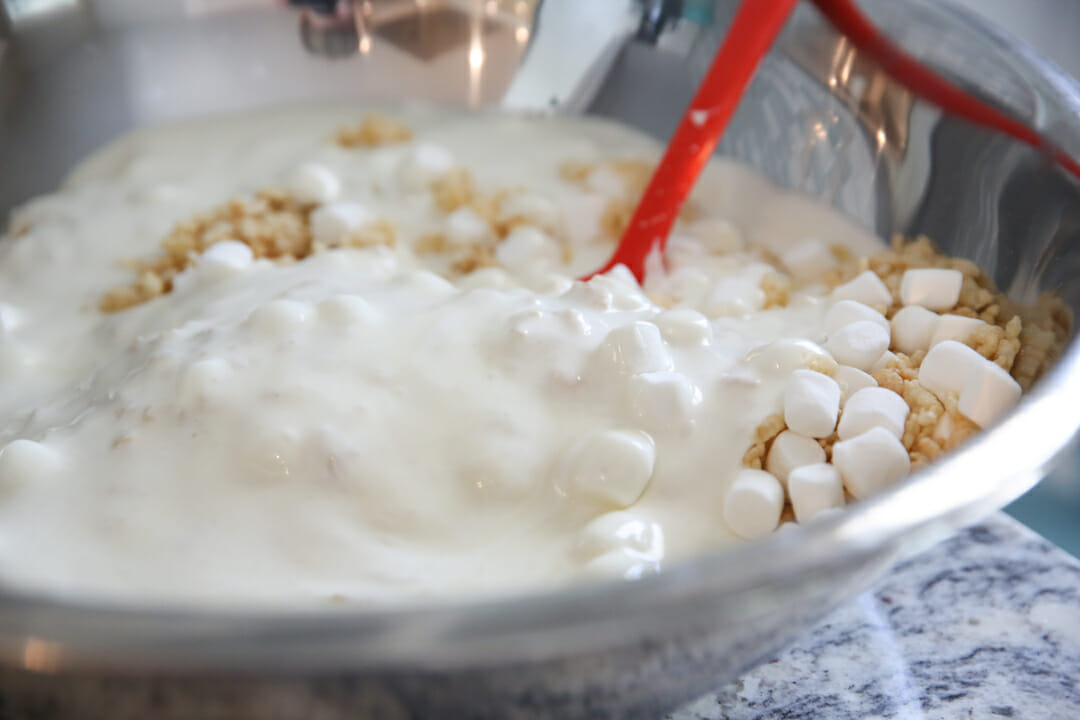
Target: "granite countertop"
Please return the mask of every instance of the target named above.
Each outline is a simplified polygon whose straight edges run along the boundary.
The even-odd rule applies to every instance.
[[[834,612],[783,654],[749,673],[738,682],[687,705],[669,716],[669,720],[863,720],[886,718],[909,720],[968,718],[1080,719],[1080,562],[1002,513],[895,567],[879,585]]]

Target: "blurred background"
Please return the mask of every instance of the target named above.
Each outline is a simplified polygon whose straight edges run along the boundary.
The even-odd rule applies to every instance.
[[[956,0],[960,4],[985,17],[1008,32],[1021,38],[1080,80],[1080,44],[1075,40],[1080,34],[1080,3],[1076,0]],[[1006,509],[1009,513],[1080,558],[1080,449],[1074,447],[1055,473]]]

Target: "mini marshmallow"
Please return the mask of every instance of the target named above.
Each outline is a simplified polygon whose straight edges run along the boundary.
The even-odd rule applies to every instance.
[[[411,190],[421,190],[426,188],[430,183],[454,168],[454,157],[449,150],[441,146],[429,143],[418,143],[406,153],[398,169],[398,177],[403,186]]]
[[[799,523],[806,523],[824,510],[843,507],[845,503],[843,483],[840,473],[833,465],[823,463],[799,467],[792,471],[787,481],[787,489],[796,518]]]
[[[446,236],[452,245],[468,245],[484,241],[491,235],[491,229],[487,221],[477,214],[473,209],[466,206],[459,208],[448,215],[446,219]]]
[[[929,348],[940,318],[935,312],[918,305],[913,305],[899,309],[893,317],[891,323],[892,346],[901,352],[910,355],[918,351],[925,351]]]
[[[610,331],[596,351],[598,359],[603,360],[604,364],[620,373],[631,374],[671,370],[673,366],[672,358],[664,344],[659,330],[656,325],[642,320],[632,324],[619,326]]]
[[[333,246],[341,244],[350,234],[373,222],[375,218],[366,207],[357,203],[340,202],[324,205],[314,210],[310,216],[311,231],[314,242],[327,246]]]
[[[707,318],[696,310],[680,308],[666,311],[658,314],[652,320],[660,330],[664,340],[674,345],[692,346],[708,344],[712,339],[713,335],[711,326]]]
[[[735,253],[745,248],[745,242],[739,230],[729,221],[717,218],[705,218],[695,222],[687,227],[687,232],[700,239],[703,246],[713,253],[718,254]]]
[[[295,330],[306,322],[311,313],[311,308],[309,304],[287,299],[277,299],[255,309],[249,316],[246,322],[265,336],[271,339],[285,339],[291,337]]]
[[[835,301],[846,300],[854,300],[877,309],[884,310],[892,304],[892,296],[889,290],[882,280],[871,270],[867,270],[850,281],[835,288],[832,293],[832,297]]]
[[[766,459],[765,469],[777,477],[781,482],[786,484],[791,471],[798,467],[826,462],[825,450],[813,439],[790,430],[784,430],[773,441]]]
[[[833,446],[832,461],[840,473],[845,487],[857,499],[864,499],[883,490],[907,476],[910,471],[910,459],[907,451],[897,437],[883,427],[875,427],[853,438],[839,441]]]
[[[869,321],[858,321],[843,327],[831,334],[825,344],[825,349],[841,364],[848,365],[867,372],[888,348],[890,343],[889,331],[877,323]]]
[[[625,549],[659,560],[663,557],[664,542],[662,526],[637,511],[618,510],[601,514],[590,521],[582,528],[578,543],[578,549],[585,557],[601,555],[612,550]]]
[[[339,195],[341,188],[340,180],[329,168],[317,163],[305,163],[294,170],[289,182],[289,189],[291,194],[302,203],[323,204],[334,201]]]
[[[934,268],[925,269],[909,269],[902,276],[900,288],[901,301],[906,306],[918,305],[934,311],[944,311],[954,308],[959,298],[964,274],[957,270]]]
[[[806,369],[801,369],[793,372],[789,378],[783,395],[784,414],[785,422],[790,429],[803,435],[816,438],[828,437],[836,426],[841,393],[840,387],[835,380],[821,373]]]
[[[827,336],[834,334],[846,326],[861,321],[868,321],[879,325],[888,332],[890,328],[889,321],[878,311],[860,302],[852,300],[841,300],[833,305],[826,314],[824,320],[824,328]]]
[[[207,271],[216,276],[222,276],[239,272],[250,266],[253,261],[253,252],[247,244],[233,240],[218,241],[204,250],[197,260],[198,267],[205,272]]]
[[[742,276],[735,276],[722,279],[715,283],[708,293],[704,307],[705,312],[713,317],[744,316],[761,309],[764,305],[766,297],[758,281]]]
[[[780,256],[781,261],[790,275],[798,280],[815,280],[822,277],[835,266],[836,260],[829,248],[821,241],[815,238],[807,238],[786,249]]]
[[[346,327],[357,325],[371,325],[379,320],[379,312],[367,300],[357,295],[342,294],[333,296],[319,302],[316,308],[319,317],[335,325]]]
[[[779,480],[769,472],[753,469],[743,469],[738,474],[725,495],[723,512],[725,522],[732,531],[741,538],[750,540],[765,537],[777,528],[784,503],[784,490]]]
[[[495,248],[495,259],[502,265],[513,270],[522,271],[551,267],[561,260],[561,251],[557,243],[540,229],[532,226],[518,226]]]
[[[744,359],[759,372],[785,380],[796,369],[809,368],[828,373],[834,373],[838,365],[831,355],[818,345],[807,340],[788,338],[783,338],[752,349]]]
[[[701,405],[703,398],[701,390],[682,373],[666,371],[636,374],[630,380],[630,395],[633,414],[647,427],[654,432],[675,431],[684,433],[691,429],[696,408]]]
[[[1021,386],[1009,373],[995,363],[984,358],[977,366],[977,370],[969,375],[960,393],[957,409],[964,415],[983,428],[989,426],[1018,403],[1022,392]]]
[[[851,396],[864,388],[877,386],[876,380],[868,373],[853,367],[841,365],[836,370],[834,377],[841,389],[840,403],[843,407]]]
[[[980,319],[950,314],[940,316],[930,342],[931,347],[946,341],[953,341],[964,342],[977,330],[985,326],[985,322]]]
[[[588,438],[573,452],[568,475],[569,492],[594,499],[600,502],[622,508],[632,505],[642,494],[652,476],[655,462],[655,445],[651,436],[638,430],[609,430],[597,433]]]
[[[50,447],[28,439],[15,439],[0,449],[0,492],[6,493],[18,490],[21,486],[37,482],[44,476],[50,475],[60,470],[64,463],[59,453]]]
[[[910,408],[901,396],[889,389],[877,387],[869,387],[858,391],[851,396],[846,403],[837,428],[839,439],[849,439],[861,434],[874,427],[882,427],[898,438],[902,436]]]
[[[948,393],[960,394],[964,388],[968,378],[979,373],[980,368],[984,362],[989,362],[973,349],[955,340],[947,340],[936,344],[929,350],[920,367],[918,376],[919,382],[943,401]]]

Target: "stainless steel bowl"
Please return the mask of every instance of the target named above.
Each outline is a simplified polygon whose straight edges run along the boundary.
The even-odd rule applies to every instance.
[[[412,606],[380,612],[279,612],[93,605],[6,593],[0,599],[0,715],[51,717],[650,717],[726,681],[783,646],[835,604],[864,586],[890,564],[1005,503],[1036,483],[1080,426],[1080,347],[1075,343],[1007,419],[891,491],[828,521],[669,568],[661,576],[630,584],[606,584],[496,600]],[[720,37],[734,2],[682,3],[695,17],[672,23],[660,2],[546,0],[533,19],[531,3],[460,0],[336,2],[338,14],[294,10],[263,0],[85,0],[4,0],[7,16],[0,52],[0,209],[52,186],[78,157],[128,127],[179,117],[319,98],[411,98],[614,116],[663,137],[672,128]],[[1039,154],[943,115],[909,96],[803,7],[759,73],[720,150],[757,166],[779,183],[825,199],[882,235],[927,233],[949,252],[978,261],[1018,301],[1052,290],[1080,308],[1080,187]],[[865,7],[900,43],[957,81],[1045,132],[1074,157],[1080,157],[1080,88],[1035,53],[940,0],[865,0]]]

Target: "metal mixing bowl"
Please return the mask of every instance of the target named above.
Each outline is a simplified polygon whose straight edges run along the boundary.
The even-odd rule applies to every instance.
[[[102,606],[6,593],[0,599],[0,716],[145,718],[172,717],[651,717],[724,682],[774,652],[900,557],[914,552],[1014,498],[1037,481],[1080,426],[1080,350],[1075,342],[1007,419],[885,494],[853,506],[838,518],[675,566],[642,582],[583,586],[539,595],[378,611],[294,612]],[[0,210],[49,187],[84,153],[129,127],[178,117],[319,98],[423,98],[477,104],[501,100],[507,107],[607,114],[662,136],[672,128],[720,36],[734,3],[681,3],[692,18],[673,23],[662,2],[546,0],[533,23],[532,3],[422,0],[355,2],[354,13],[324,14],[332,2],[312,2],[306,15],[269,0],[3,0],[7,15],[0,47]],[[1018,301],[1052,290],[1080,308],[1080,187],[1034,151],[949,118],[909,96],[802,7],[755,81],[720,150],[757,166],[779,183],[821,197],[885,237],[894,232],[930,234],[946,251],[976,260]],[[864,7],[902,44],[941,71],[1045,133],[1074,157],[1080,157],[1080,89],[1038,55],[940,0],[866,0]]]

